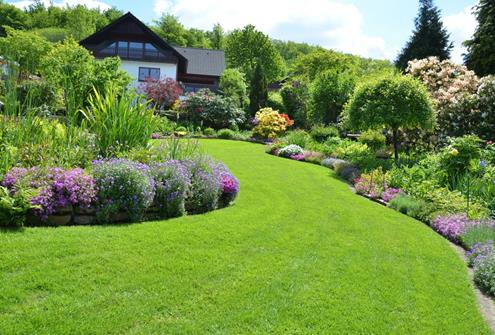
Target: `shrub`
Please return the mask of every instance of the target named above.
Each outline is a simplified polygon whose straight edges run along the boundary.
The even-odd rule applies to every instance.
[[[440,155],[440,167],[445,174],[450,184],[458,177],[466,173],[470,168],[473,161],[480,158],[481,154],[481,150],[480,147],[481,141],[477,136],[471,135],[467,135],[465,136],[451,139],[449,146],[443,149]]]
[[[305,151],[304,154],[304,161],[315,164],[321,164],[322,160],[324,159],[324,155],[323,154],[319,152],[309,151]]]
[[[183,216],[185,213],[185,201],[187,193],[189,189],[190,181],[189,173],[186,166],[185,166],[179,161],[171,160],[164,163],[156,163],[151,166],[151,174],[153,177],[155,183],[156,191],[154,201],[154,205],[158,207],[160,217],[169,218]]]
[[[225,207],[232,203],[238,195],[239,191],[239,182],[237,179],[229,170],[224,164],[218,163],[214,168],[214,172],[218,179],[220,184],[219,207]]]
[[[307,115],[309,111],[310,96],[309,93],[309,86],[306,81],[294,80],[285,84],[284,84],[280,92],[284,106],[285,106],[285,110],[290,117],[295,120],[296,124],[299,126],[305,126],[307,123]]]
[[[266,151],[271,154],[278,156],[279,154],[280,149],[281,149],[288,145],[284,140],[277,140],[271,143],[272,144],[267,145],[267,149]]]
[[[294,130],[296,131],[291,131],[287,133],[288,134],[284,137],[285,141],[289,144],[292,144],[300,146],[301,148],[305,148],[309,142],[310,141],[310,137],[308,133],[303,130]]]
[[[205,88],[195,93],[189,93],[181,104],[181,108],[185,119],[196,126],[209,127],[216,129],[227,128],[231,128],[232,129],[241,126],[245,121],[245,112],[237,106],[235,101],[231,98],[226,98],[213,93]]]
[[[492,75],[482,78],[476,95],[477,105],[478,108],[481,112],[481,124],[477,125],[478,127],[477,132],[483,139],[488,140],[495,140],[495,76]]]
[[[401,194],[401,190],[399,189],[394,188],[386,187],[382,194],[381,195],[381,199],[386,202],[388,203],[397,197]]]
[[[255,126],[253,130],[253,135],[266,139],[274,139],[285,131],[287,127],[287,123],[286,119],[277,112],[270,108],[264,108],[259,110],[256,114],[255,119]]]
[[[186,200],[186,209],[188,213],[197,214],[208,212],[217,208],[222,186],[214,172],[213,167],[211,162],[205,162],[198,159],[194,159],[189,161],[185,161],[184,163],[188,169],[190,177],[191,183],[190,191]]]
[[[114,221],[116,215],[122,211],[127,213],[131,221],[139,221],[143,219],[144,212],[152,204],[155,193],[155,184],[151,175],[149,166],[139,163],[123,159],[97,160],[93,165],[93,171],[98,191],[98,197],[97,218],[100,223],[109,223]]]
[[[343,160],[330,157],[327,157],[321,161],[321,165],[328,168],[334,169],[336,164],[342,164],[347,163]]]
[[[361,174],[361,176],[354,181],[354,186],[358,194],[368,195],[372,198],[379,198],[383,192],[386,187],[387,187],[385,181],[385,176],[381,170],[375,170],[368,173]]]
[[[289,145],[288,145],[279,150],[278,154],[282,157],[290,158],[293,156],[300,155],[304,153],[304,151],[300,146],[293,144]]]
[[[473,221],[472,223],[465,214],[454,214],[456,215],[442,216],[438,216],[434,221],[432,225],[435,230],[445,237],[453,241],[457,241],[458,239],[464,232],[468,227],[473,225]]]
[[[26,217],[28,211],[37,208],[30,203],[31,198],[35,197],[36,193],[31,189],[18,188],[16,192],[12,195],[10,191],[5,187],[0,187],[0,227],[6,227],[19,228],[25,225]]]
[[[149,139],[155,128],[155,123],[154,110],[150,107],[148,102],[142,102],[141,97],[129,92],[125,94],[119,95],[114,89],[110,89],[103,95],[95,90],[89,100],[89,107],[83,113],[85,118],[84,123],[92,132],[96,134],[97,144],[100,154],[106,157],[119,150],[127,150],[136,146],[143,146],[147,144]]]
[[[479,243],[474,244],[470,249],[467,254],[468,260],[470,266],[475,266],[476,263],[483,258],[486,257],[491,254],[495,251],[494,246],[494,242],[493,240],[485,242]]]
[[[335,123],[338,121],[346,103],[354,90],[356,77],[351,71],[338,72],[334,70],[328,70],[318,75],[312,84],[310,92],[311,96],[311,109],[309,117],[312,123],[325,123],[323,124]]]
[[[148,100],[152,100],[154,104],[157,109],[169,109],[179,98],[183,94],[183,90],[181,86],[176,81],[171,78],[159,79],[155,80],[148,77],[145,82],[140,85],[140,91],[142,91]]]
[[[237,105],[241,107],[245,105],[247,101],[247,87],[244,73],[243,73],[237,69],[226,69],[222,75],[220,79],[219,87],[225,96],[232,98],[235,101]]]
[[[358,168],[347,162],[343,161],[344,162],[338,162],[334,164],[334,169],[336,174],[340,177],[349,182],[351,182],[358,178],[360,175],[360,171]]]
[[[328,139],[333,137],[338,138],[339,136],[339,132],[337,128],[333,126],[329,126],[325,127],[325,126],[318,125],[312,127],[311,130],[310,134],[312,138],[316,141],[320,143],[323,143],[328,140]]]
[[[287,113],[287,111],[283,102],[282,96],[281,96],[280,92],[275,91],[271,91],[268,95],[267,107],[269,107],[282,113]]]
[[[235,132],[229,129],[222,129],[217,132],[217,134],[218,138],[223,139],[234,139],[235,137]]]
[[[203,134],[206,136],[215,136],[216,133],[214,129],[212,128],[206,128],[205,130],[204,128]]]
[[[170,134],[174,131],[175,123],[170,121],[167,117],[163,116],[159,116],[156,119],[154,132],[161,134]]]
[[[428,204],[424,201],[407,195],[399,195],[390,201],[388,205],[389,207],[409,216],[424,222],[430,222],[433,211],[432,206]]]
[[[359,136],[358,141],[362,143],[367,145],[368,147],[374,151],[377,151],[384,148],[386,143],[386,138],[380,131],[372,130],[368,130],[364,132]]]

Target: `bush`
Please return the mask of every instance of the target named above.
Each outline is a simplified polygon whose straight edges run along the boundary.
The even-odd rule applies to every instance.
[[[186,200],[186,209],[188,213],[197,214],[208,212],[217,208],[222,188],[219,178],[215,175],[213,165],[212,167],[212,162],[206,161],[206,162],[196,158],[192,160],[184,162],[189,172],[191,182],[190,191]]]
[[[209,127],[216,129],[227,128],[237,128],[245,122],[245,114],[243,110],[239,108],[232,98],[226,98],[213,93],[205,88],[195,93],[189,93],[181,104],[181,110],[183,111],[185,119],[196,126]]]
[[[285,110],[290,117],[295,120],[295,121],[298,126],[305,126],[307,123],[307,115],[309,111],[309,105],[310,101],[309,88],[308,84],[304,81],[294,80],[285,84],[280,91],[281,96],[285,107]]]
[[[355,87],[355,75],[349,71],[342,72],[338,72],[334,70],[328,70],[318,75],[312,84],[310,92],[311,98],[311,110],[309,118],[312,123],[321,123],[328,124],[338,122],[340,115],[342,112],[346,103],[349,99]]]
[[[336,127],[332,126],[327,126],[327,127],[319,125],[312,127],[310,134],[312,138],[316,141],[320,143],[324,143],[326,141],[330,138],[338,138],[339,136],[339,131]]]
[[[151,166],[151,174],[153,177],[155,183],[156,191],[153,204],[158,207],[160,217],[166,218],[170,218],[182,216],[185,214],[185,201],[187,193],[189,189],[190,180],[189,173],[186,166],[179,161],[171,160],[164,163],[156,163]]]
[[[285,140],[288,144],[292,144],[300,146],[302,148],[306,148],[307,145],[311,139],[308,133],[303,130],[294,130],[296,131],[291,131],[287,133],[287,134],[284,138]]]
[[[268,95],[267,107],[271,108],[280,112],[281,113],[287,113],[282,97],[280,93],[276,91],[270,91]]]
[[[360,135],[358,139],[359,142],[365,144],[372,150],[376,152],[377,151],[384,148],[386,143],[386,137],[379,131],[371,130],[367,130]]]
[[[220,186],[219,207],[226,207],[233,202],[236,198],[239,192],[239,182],[237,179],[229,170],[225,165],[221,163],[217,163],[214,167],[214,172],[218,179],[221,187]]]
[[[163,116],[158,116],[157,118],[156,116],[155,130],[153,130],[157,133],[162,134],[169,134],[173,132],[174,131],[175,123],[170,121],[167,117]]]
[[[206,128],[205,130],[204,128],[203,134],[206,136],[215,136],[216,133],[214,129],[212,128]]]
[[[247,102],[247,87],[244,73],[241,72],[237,69],[226,69],[220,78],[220,82],[219,87],[223,94],[228,97],[232,98],[238,106],[243,107]]]
[[[304,151],[303,150],[300,146],[293,144],[289,145],[288,145],[279,150],[278,154],[282,157],[290,158],[293,156],[299,155],[303,154]]]
[[[89,107],[83,113],[85,118],[84,123],[96,136],[97,141],[97,145],[101,155],[107,157],[120,150],[127,150],[134,147],[146,145],[155,127],[156,120],[154,116],[154,110],[149,106],[148,102],[141,102],[141,97],[129,92],[125,94],[119,95],[114,89],[110,89],[103,95],[99,92],[95,90],[93,94],[89,99]]]
[[[347,162],[343,161],[344,162],[338,162],[334,164],[334,169],[336,174],[343,179],[349,182],[351,182],[358,178],[360,175],[360,171],[358,168]]]
[[[481,290],[490,295],[493,296],[495,295],[495,253],[492,252],[487,255],[483,257],[478,257],[474,264],[474,280],[475,282]]]
[[[424,201],[420,199],[417,199],[407,195],[399,195],[390,201],[388,205],[391,208],[409,216],[424,222],[430,222],[433,208]]]
[[[330,157],[326,158],[321,161],[321,165],[328,168],[334,169],[336,164],[342,164],[347,163],[343,160]]]
[[[11,195],[9,190],[5,187],[0,187],[0,227],[20,228],[26,223],[26,216],[28,211],[35,208],[30,202],[31,198],[35,197],[36,193],[32,190],[28,189],[20,188],[16,190],[15,194]]]
[[[217,132],[217,137],[221,139],[234,139],[235,137],[235,132],[229,129],[222,129]]]
[[[98,191],[98,195],[97,218],[100,223],[109,223],[114,222],[116,215],[122,211],[127,213],[131,221],[139,221],[143,219],[144,212],[152,204],[155,194],[155,184],[149,166],[124,159],[96,160],[93,165],[93,171]]]
[[[435,230],[445,237],[453,241],[457,241],[460,236],[464,233],[466,229],[474,224],[465,214],[454,214],[456,215],[444,216],[440,216],[435,219],[432,225]]]
[[[167,78],[162,80],[155,80],[148,78],[145,82],[140,85],[140,91],[143,92],[147,99],[152,100],[154,104],[157,109],[169,109],[179,98],[183,94],[183,90],[179,83],[171,78]]]
[[[264,108],[256,113],[255,120],[255,126],[253,130],[253,135],[265,139],[274,139],[284,132],[287,127],[287,120],[282,115],[270,108]]]
[[[465,174],[470,168],[474,160],[480,159],[481,151],[480,147],[481,141],[477,136],[471,135],[467,135],[465,136],[451,139],[449,146],[443,149],[440,155],[440,167],[442,171],[447,179],[444,183],[452,184],[458,177]]]

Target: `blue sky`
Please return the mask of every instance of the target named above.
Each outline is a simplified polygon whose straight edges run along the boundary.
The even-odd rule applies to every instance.
[[[272,37],[316,44],[326,47],[370,57],[393,59],[409,37],[413,28],[413,20],[417,13],[419,3],[415,0],[274,0],[269,1],[263,0],[240,1],[234,0],[83,0],[54,0],[55,5],[61,5],[81,3],[90,6],[114,6],[124,11],[130,11],[144,21],[149,23],[163,12],[169,12],[178,16],[186,26],[204,29],[209,29],[214,23],[219,22],[229,30],[251,23]],[[441,9],[445,23],[450,32],[456,47],[453,53],[453,60],[460,61],[463,50],[460,44],[471,35],[476,25],[470,10],[477,0],[435,0],[436,5]],[[6,1],[22,7],[30,0],[12,0]]]

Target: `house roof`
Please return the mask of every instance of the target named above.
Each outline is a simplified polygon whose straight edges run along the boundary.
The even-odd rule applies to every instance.
[[[188,74],[204,75],[209,76],[221,76],[224,71],[226,66],[225,61],[225,55],[223,50],[214,50],[210,49],[194,48],[174,47],[178,52],[188,60],[187,71]]]
[[[95,42],[98,43],[100,39],[104,39],[106,33],[127,20],[131,20],[150,36],[157,47],[168,50],[172,50],[175,55],[181,60],[187,63],[187,58],[186,58],[174,48],[162,39],[152,30],[148,26],[142,22],[130,12],[128,12],[122,16],[103,28],[79,42],[81,45],[86,46],[91,44]]]

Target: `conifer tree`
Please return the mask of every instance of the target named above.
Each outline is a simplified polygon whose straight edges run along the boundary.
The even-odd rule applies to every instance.
[[[267,81],[264,72],[263,68],[260,61],[258,61],[255,68],[251,81],[250,90],[250,110],[253,115],[261,108],[266,106],[268,99]]]

